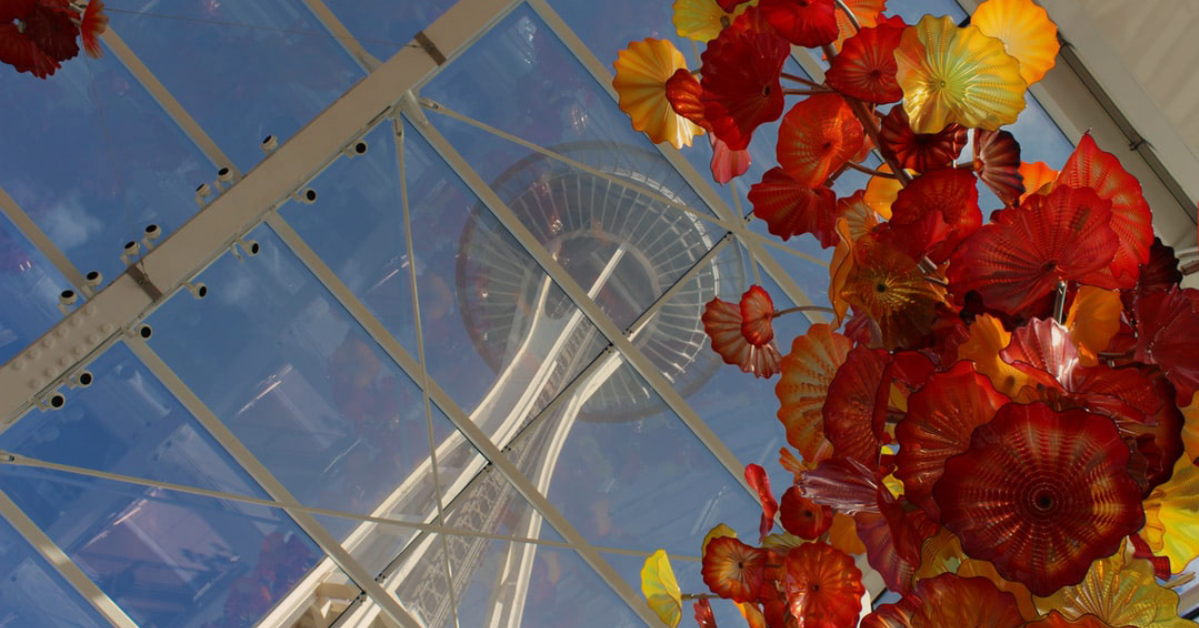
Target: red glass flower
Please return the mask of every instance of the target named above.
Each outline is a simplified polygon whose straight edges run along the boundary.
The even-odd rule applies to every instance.
[[[695,620],[697,624],[698,628],[717,628],[710,602],[707,598],[700,598],[694,602],[693,607]]]
[[[837,39],[839,32],[836,16],[836,8],[834,0],[761,0],[758,7],[762,14],[779,33],[792,44],[805,47],[817,47],[831,43]]]
[[[1009,131],[984,131],[980,130],[975,133],[974,144],[974,168],[983,182],[1007,207],[1019,204],[1025,189],[1021,172],[1020,146]]]
[[[914,259],[926,256],[935,263],[943,263],[964,239],[976,231],[982,225],[982,215],[978,205],[978,195],[975,176],[968,171],[949,168],[932,171],[914,179],[911,184],[899,192],[892,206],[892,218],[887,224],[888,240]]]
[[[1196,310],[1199,290],[1175,288],[1171,290],[1143,295],[1136,302],[1137,329],[1136,360],[1159,365],[1176,389],[1178,406],[1188,406],[1194,393],[1199,387],[1199,314]]]
[[[802,488],[793,485],[784,492],[780,506],[780,520],[784,529],[788,532],[804,539],[815,539],[829,529],[832,523],[833,513],[830,506],[817,504],[803,496]]]
[[[851,350],[830,385],[823,411],[825,436],[832,443],[836,456],[852,459],[872,469],[878,466],[880,453],[885,437],[885,424],[894,362],[888,351],[858,346]]]
[[[1147,262],[1153,238],[1150,209],[1142,194],[1140,183],[1123,168],[1115,156],[1099,149],[1088,132],[1082,138],[1059,174],[1056,185],[1092,188],[1099,197],[1112,202],[1110,225],[1120,243],[1108,270],[1116,279],[1117,287],[1124,289],[1133,287],[1136,282],[1139,265]]]
[[[1040,403],[1028,405],[1008,404],[999,409],[992,421],[975,429],[969,450],[947,461],[942,479],[934,486],[933,495],[941,511],[941,522],[960,537],[964,551],[972,557],[993,562],[1002,577],[1026,585],[1034,595],[1047,596],[1061,587],[1082,581],[1093,560],[1115,553],[1124,537],[1139,530],[1145,521],[1141,505],[1141,491],[1126,470],[1130,452],[1111,420],[1079,409],[1059,413]]]
[[[801,185],[812,187],[821,186],[831,174],[840,168],[859,151],[863,142],[864,132],[862,126],[845,100],[838,94],[818,94],[804,99],[791,108],[784,117],[780,127],[777,148],[777,155],[780,166]]]
[[[896,80],[897,65],[894,56],[894,50],[898,46],[905,27],[901,24],[897,26],[887,21],[873,28],[864,28],[855,35],[844,41],[840,54],[834,56],[826,73],[827,84],[844,94],[864,101],[881,104],[895,102],[903,98],[903,92]]]
[[[702,101],[704,108],[704,117],[711,126],[713,132],[733,150],[746,149],[755,129],[762,124],[777,119],[783,112],[784,96],[780,81],[780,74],[789,51],[787,42],[773,33],[744,31],[727,28],[717,38],[711,41],[702,56]]]
[[[947,460],[967,450],[975,428],[990,421],[1001,406],[1008,402],[1008,398],[995,390],[988,377],[976,372],[971,361],[957,362],[949,371],[932,375],[921,389],[911,395],[908,401],[908,412],[895,428],[895,435],[900,447],[896,460],[895,476],[903,482],[906,498],[923,508],[934,520],[940,517],[940,511],[932,497],[933,487],[941,477]]]
[[[703,90],[698,79],[687,68],[680,68],[666,81],[665,86],[667,100],[676,113],[708,131],[712,130],[703,114],[704,106],[701,100]]]
[[[855,565],[852,557],[826,543],[814,542],[801,545],[788,552],[785,561],[785,588],[791,613],[796,619],[798,628],[839,628],[854,624],[861,610],[861,599],[865,591],[861,578],[861,572]]]
[[[834,225],[836,206],[835,192],[825,186],[813,187],[798,182],[777,166],[766,172],[761,182],[753,185],[748,194],[755,216],[765,221],[770,233],[780,237],[785,241],[796,235],[810,233],[818,239],[822,247],[834,246],[838,240]]]
[[[772,323],[774,315],[774,305],[769,295],[761,286],[754,285],[744,293],[740,302],[742,321],[742,334],[748,342],[756,347],[760,347],[769,343],[774,339]]]
[[[711,132],[709,136],[713,154],[710,164],[710,169],[714,180],[722,185],[745,173],[751,164],[752,160],[749,149],[737,150],[730,149],[727,144]]]
[[[966,144],[969,130],[953,122],[937,133],[917,134],[911,129],[906,111],[902,106],[896,106],[884,117],[880,129],[879,139],[882,150],[896,158],[902,167],[920,172],[926,172],[951,166]]]
[[[988,579],[980,577],[964,578],[952,573],[946,573],[935,577],[923,579],[917,582],[912,592],[895,604],[884,604],[861,621],[861,628],[1014,628],[1026,623],[1020,613],[1014,596],[998,589]]]
[[[951,290],[961,303],[970,291],[976,291],[987,307],[1014,315],[1050,294],[1059,281],[1091,281],[1097,279],[1097,273],[1107,267],[1118,247],[1117,235],[1109,226],[1111,203],[1102,199],[1089,189],[1058,187],[1048,196],[1030,195],[1019,209],[999,211],[992,223],[985,225],[964,241],[951,257],[948,275]]]
[[[751,464],[746,466],[744,473],[745,478],[750,487],[757,492],[762,508],[760,523],[760,537],[765,537],[773,527],[775,514],[779,511],[779,505],[772,493],[768,476],[764,468],[756,464]]]
[[[717,299],[708,303],[701,318],[705,332],[709,336],[713,350],[720,354],[725,363],[738,366],[743,372],[752,373],[757,377],[768,378],[778,372],[782,357],[773,341],[759,347],[750,344],[742,332],[742,318],[740,305]]]
[[[100,0],[91,0],[88,4],[82,17],[80,28],[84,49],[88,55],[94,58],[101,58],[103,51],[98,37],[106,31],[109,20],[108,16],[104,13],[104,3]]]
[[[761,549],[744,544],[734,537],[723,536],[712,539],[704,550],[702,560],[702,578],[712,592],[723,598],[728,598],[738,602],[751,602],[757,600],[763,580],[763,573],[766,563],[766,553]]]

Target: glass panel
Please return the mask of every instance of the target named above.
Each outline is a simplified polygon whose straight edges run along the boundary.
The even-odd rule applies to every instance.
[[[428,370],[431,377],[497,442],[505,442],[516,428],[539,410],[608,344],[603,337],[436,153],[411,127],[406,125],[405,164],[410,203],[417,282]]]
[[[318,561],[321,552],[282,512],[272,509],[33,468],[7,467],[0,469],[0,486],[138,625],[187,628],[250,627]]]
[[[309,184],[318,194],[317,200],[310,205],[289,202],[281,211],[289,224],[402,344],[415,357],[418,353],[405,225],[401,202],[400,173],[392,121],[385,120],[363,138],[367,146],[367,154],[353,158],[339,158]]]
[[[468,161],[548,249],[557,256],[581,285],[590,287],[619,252],[606,291],[595,300],[620,325],[626,325],[723,234],[723,230],[670,207],[661,197],[708,212],[692,189],[641,134],[635,133],[608,93],[599,86],[531,10],[520,7],[484,39],[422,89],[422,94],[456,111],[543,146],[612,176],[615,180],[584,173],[500,139],[475,127],[432,113],[430,117]]]
[[[417,32],[427,28],[453,4],[453,0],[405,0],[398,2],[391,0],[324,0],[326,4],[369,52],[384,62],[414,38]],[[379,19],[384,15],[388,19]]]
[[[24,628],[106,628],[111,625],[95,611],[66,580],[61,577],[7,522],[0,518],[0,563],[6,567],[0,570],[0,624]]]
[[[528,432],[517,447],[533,447],[541,453],[521,462],[522,469],[589,542],[598,545],[648,551],[658,547],[682,553],[693,552],[709,529],[722,521],[739,529],[755,529],[760,509],[741,486],[621,356],[614,353],[552,416]]]
[[[167,302],[149,320],[155,330],[151,343],[175,372],[302,503],[358,513],[370,512],[429,455],[427,419],[419,389],[265,225],[250,233],[261,248],[259,255],[240,260],[225,254],[198,277],[210,288],[208,298],[197,301],[185,292]],[[432,504],[417,504],[406,515],[422,519],[432,510]],[[330,530],[336,537],[350,532],[348,521],[346,527]]]
[[[140,240],[147,224],[158,224],[167,235],[195,214],[194,189],[199,183],[215,179],[214,168],[111,52],[98,60],[83,57],[64,64],[49,81],[34,80],[27,75],[9,77],[7,65],[2,71],[10,84],[0,91],[0,134],[8,150],[0,151],[0,184],[81,272],[100,271],[108,282],[125,270],[120,258],[126,241]]]
[[[110,3],[111,26],[242,171],[247,171],[264,157],[258,145],[266,135],[274,135],[281,144],[365,75],[363,71],[299,0],[256,0],[252,2],[216,2],[122,0]]]
[[[46,258],[4,215],[0,214],[0,302],[5,304],[0,310],[0,364],[6,363],[56,323],[63,318],[58,306],[60,292],[73,288]]]

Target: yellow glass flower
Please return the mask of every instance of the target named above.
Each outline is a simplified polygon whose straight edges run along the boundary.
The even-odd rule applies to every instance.
[[[1021,78],[1030,85],[1042,79],[1049,69],[1053,67],[1060,47],[1057,38],[1057,27],[1049,18],[1046,11],[1029,0],[988,0],[979,6],[971,19],[971,24],[975,26],[984,34],[1001,40],[1007,53],[1019,60]]]
[[[701,544],[701,556],[705,553],[710,542],[715,538],[728,537],[737,538],[737,534],[735,530],[726,524],[721,523],[716,526],[707,533]]]
[[[897,79],[904,93],[903,105],[910,118],[910,127],[917,133],[937,133],[950,123],[956,122],[966,127],[993,131],[1014,122],[1025,105],[1024,95],[1027,85],[1021,77],[1019,62],[1004,50],[1003,42],[983,34],[976,26],[957,27],[951,17],[924,16],[918,24],[906,30],[895,53],[898,68]]]
[[[678,35],[701,42],[707,42],[716,38],[723,29],[751,6],[756,5],[758,0],[754,0],[738,5],[732,13],[724,11],[715,0],[676,0],[673,4],[673,21]]]
[[[654,143],[668,141],[676,148],[692,145],[692,137],[706,133],[702,127],[675,113],[666,95],[666,82],[678,69],[686,68],[685,57],[667,40],[648,38],[639,42],[631,42],[627,48],[618,53],[618,58],[614,65],[616,73],[612,83],[619,96],[619,108],[630,116],[633,128],[646,133]]]
[[[1043,613],[1055,608],[1065,617],[1072,620],[1089,613],[1111,626],[1135,626],[1139,628],[1194,628],[1194,623],[1179,618],[1177,610],[1179,598],[1176,592],[1157,585],[1150,562],[1139,559],[1127,560],[1124,548],[1109,557],[1095,561],[1082,582],[1077,585],[1064,587],[1048,598],[1035,598],[1037,606]]]
[[[834,513],[832,523],[828,532],[829,536],[829,543],[834,547],[848,554],[855,555],[865,554],[867,549],[857,533],[855,521],[851,516],[841,513]]]
[[[1144,503],[1146,522],[1143,535],[1156,554],[1169,557],[1172,571],[1180,571],[1199,555],[1199,526],[1194,522],[1199,521],[1199,470],[1188,456],[1182,456],[1176,463],[1170,480],[1156,488]]]
[[[1098,353],[1106,349],[1112,339],[1119,330],[1123,306],[1119,292],[1084,285],[1079,288],[1066,320],[1066,326],[1072,341],[1078,349],[1081,364],[1094,367],[1098,362]]]
[[[833,323],[834,328],[839,327],[848,311],[849,303],[842,295],[845,286],[849,278],[856,268],[854,249],[854,241],[850,235],[848,219],[842,218],[836,222],[836,229],[840,239],[834,250],[833,256],[829,266],[830,274],[829,298],[835,312]]]
[[[892,214],[891,206],[896,199],[899,191],[903,189],[903,184],[895,178],[889,177],[872,176],[868,182],[862,200],[876,213],[889,221]],[[892,172],[888,164],[883,164],[877,169],[881,172],[888,173]]]
[[[671,628],[677,627],[680,622],[682,614],[682,604],[681,591],[668,558],[664,550],[659,549],[647,558],[641,571],[641,588],[649,606],[658,617]]]

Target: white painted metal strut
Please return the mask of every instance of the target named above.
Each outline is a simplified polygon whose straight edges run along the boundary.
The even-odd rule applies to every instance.
[[[74,563],[26,514],[23,510],[4,493],[0,491],[0,513],[51,566],[61,576],[79,592],[80,596],[103,617],[116,628],[137,628],[137,624]]]
[[[92,294],[92,290],[87,284],[85,277],[27,214],[20,208],[16,202],[4,189],[0,188],[0,213],[4,214],[31,243],[42,252],[64,278],[76,289],[89,298]]]
[[[127,271],[0,370],[0,430],[44,394],[60,385],[68,366],[86,358],[138,321],[158,304],[152,293],[171,294],[223,252],[238,237],[257,225],[269,211],[276,207],[341,154],[341,150],[383,117],[406,90],[424,80],[439,67],[423,47],[407,46],[350,89],[271,155],[155,248],[144,255],[139,264],[153,283],[150,293]],[[457,55],[513,6],[513,0],[460,0],[423,32],[425,37],[445,58]],[[154,95],[181,125],[190,118],[163,89]],[[104,40],[119,56],[122,45],[110,29]],[[194,123],[184,129],[198,143],[203,142],[204,134]],[[204,150],[214,161],[224,158],[214,144]],[[147,70],[137,78],[161,86]]]

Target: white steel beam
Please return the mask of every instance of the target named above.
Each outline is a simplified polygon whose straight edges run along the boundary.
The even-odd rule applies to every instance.
[[[249,173],[142,258],[138,265],[145,274],[126,272],[0,370],[0,429],[32,404],[44,392],[60,385],[67,366],[85,358],[152,310],[161,296],[171,294],[218,256],[222,251],[341,154],[341,150],[384,116],[405,91],[433,73],[439,65],[424,46],[407,46],[353,87]],[[423,33],[422,38],[439,57],[454,57],[512,8],[514,0],[460,0]],[[105,40],[115,52],[122,48],[110,31]],[[181,108],[173,114],[176,120],[188,119]],[[194,138],[201,137],[198,127],[188,132]],[[205,153],[221,158],[214,146]],[[141,80],[154,80],[148,72]]]
[[[279,505],[342,571],[357,586],[378,605],[386,614],[405,628],[423,628],[420,622],[414,618],[389,594],[376,582],[374,578],[312,514],[293,508],[300,503],[270,471],[144,341],[136,339],[126,342],[131,350],[212,436],[233,458]]]
[[[137,628],[137,624],[74,563],[26,514],[23,510],[4,493],[0,491],[0,513],[51,566],[61,576],[103,617],[116,628]]]

